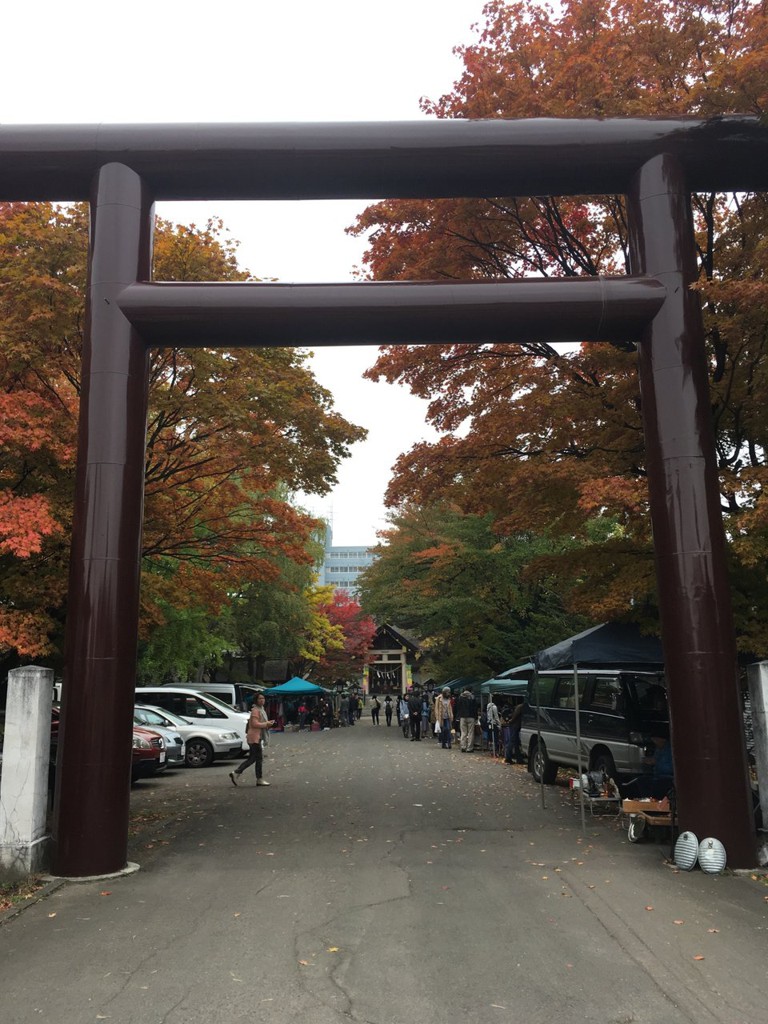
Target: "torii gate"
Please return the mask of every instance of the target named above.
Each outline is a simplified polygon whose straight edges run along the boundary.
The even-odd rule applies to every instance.
[[[764,191],[768,185],[768,128],[749,116],[697,120],[522,120],[383,123],[35,126],[0,126],[0,198],[6,201],[91,200],[91,243],[67,628],[63,728],[55,803],[54,871],[70,878],[122,870],[127,856],[130,742],[135,680],[147,399],[147,347],[179,343],[195,346],[359,344],[491,341],[637,341],[651,509],[681,826],[723,840],[732,867],[753,866],[755,838],[740,714],[735,647],[699,299],[689,286],[696,278],[690,191]],[[632,276],[500,283],[376,283],[312,285],[150,283],[154,200],[470,197],[615,194],[628,195]]]

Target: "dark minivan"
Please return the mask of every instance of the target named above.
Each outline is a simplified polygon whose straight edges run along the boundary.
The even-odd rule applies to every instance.
[[[603,771],[617,782],[642,773],[644,749],[653,734],[668,734],[669,724],[665,683],[662,673],[611,669],[578,670],[579,721],[581,736],[581,763],[584,770]],[[574,675],[573,669],[542,671],[529,681],[521,729],[521,744],[527,753],[528,769],[538,782],[553,783],[559,767],[578,768]]]

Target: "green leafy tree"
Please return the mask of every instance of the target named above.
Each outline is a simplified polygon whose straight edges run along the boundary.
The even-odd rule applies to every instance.
[[[527,658],[537,650],[589,624],[582,618],[564,612],[553,578],[529,570],[538,558],[563,545],[526,532],[506,537],[495,529],[492,515],[468,515],[445,503],[426,507],[412,506],[392,517],[392,528],[385,532],[374,563],[361,577],[360,601],[363,609],[378,620],[394,623],[421,638],[426,657],[426,669],[439,678],[474,675],[487,677]]]

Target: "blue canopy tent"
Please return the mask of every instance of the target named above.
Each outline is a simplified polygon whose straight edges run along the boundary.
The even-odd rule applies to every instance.
[[[296,676],[285,683],[269,688],[264,691],[266,697],[270,698],[274,695],[289,697],[304,696],[326,694],[331,692],[323,687]]]
[[[527,681],[523,679],[503,679],[495,678],[484,682],[481,686],[481,694],[485,696],[490,695],[524,696],[526,694],[528,685]]]

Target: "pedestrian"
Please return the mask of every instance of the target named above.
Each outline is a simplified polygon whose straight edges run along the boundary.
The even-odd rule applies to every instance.
[[[299,731],[302,731],[305,727],[308,712],[308,708],[305,701],[300,701],[298,709],[298,721]]]
[[[380,724],[379,720],[380,704],[378,697],[374,695],[371,706],[371,711],[372,721],[375,726]]]
[[[491,696],[486,707],[486,713],[489,743],[493,756],[498,756],[500,752],[500,733],[501,721],[498,708],[494,702]]]
[[[402,729],[404,737],[408,739],[409,733],[409,720],[410,714],[407,701],[404,694],[399,698],[399,723]]]
[[[441,747],[445,749],[451,749],[452,743],[452,738],[453,716],[454,714],[450,688],[445,687],[435,701],[435,721],[440,727],[440,735]]]
[[[334,726],[335,720],[333,706],[328,698],[322,698],[320,702],[320,710],[319,715],[321,726],[324,731],[328,731]]]
[[[354,694],[350,694],[348,702],[348,711],[349,715],[348,720],[348,725],[353,726],[358,716],[358,697]]]
[[[474,748],[475,731],[478,715],[478,701],[466,687],[460,695],[457,702],[456,709],[460,727],[460,752],[472,752]]]
[[[393,713],[393,703],[390,695],[386,694],[384,701],[385,717],[387,727],[391,726]]]
[[[237,780],[248,767],[255,765],[256,786],[267,786],[271,785],[262,778],[263,762],[263,744],[267,734],[267,730],[275,724],[275,720],[268,720],[265,708],[265,697],[263,693],[259,693],[252,707],[246,731],[246,739],[249,745],[249,755],[238,768],[228,774],[234,786],[239,785]]]
[[[426,694],[424,694],[422,699],[421,712],[421,732],[424,737],[429,735],[430,706],[428,698]]]
[[[524,762],[523,754],[520,739],[522,717],[524,709],[524,701],[520,701],[515,707],[508,706],[505,710],[504,722],[508,730],[508,738],[505,747],[505,763],[510,764],[515,762],[520,763]]]
[[[420,741],[421,737],[421,698],[411,690],[407,702],[409,717],[411,741]]]
[[[340,701],[339,710],[340,725],[343,727],[347,726],[349,722],[349,697],[347,694],[343,694]]]

